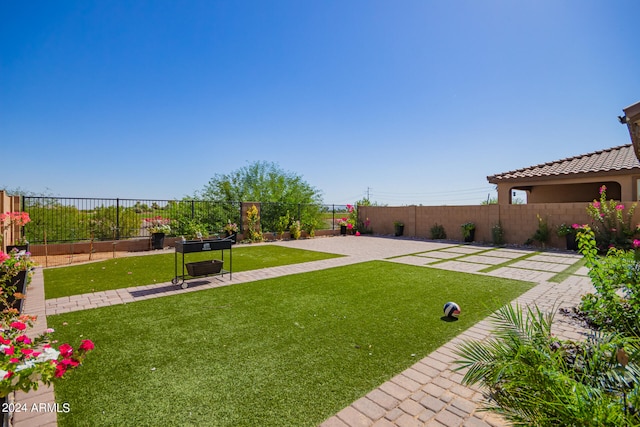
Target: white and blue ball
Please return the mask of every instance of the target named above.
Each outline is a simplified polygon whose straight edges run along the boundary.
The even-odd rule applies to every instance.
[[[443,310],[446,317],[457,317],[460,313],[460,308],[458,304],[454,302],[447,302],[444,306]]]

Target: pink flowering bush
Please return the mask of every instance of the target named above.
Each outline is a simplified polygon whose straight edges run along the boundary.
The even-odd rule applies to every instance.
[[[340,218],[336,221],[339,226],[346,226],[348,230],[353,231],[355,230],[355,225],[357,221],[357,212],[354,205],[346,204],[348,216]]]
[[[636,207],[635,203],[625,211],[625,206],[617,201],[606,199],[606,186],[600,186],[600,200],[594,200],[587,208],[587,213],[591,216],[593,229],[599,250],[603,252],[612,247],[627,249],[631,248],[631,239],[636,231],[631,225],[632,217]]]

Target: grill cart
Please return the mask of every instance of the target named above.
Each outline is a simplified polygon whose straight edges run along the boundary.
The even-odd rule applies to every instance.
[[[229,279],[232,280],[232,239],[212,239],[200,240],[176,241],[174,259],[175,275],[172,281],[173,284],[180,285],[182,289],[186,289],[189,284],[185,281],[185,277],[198,277],[229,274]],[[220,251],[220,259],[213,259],[204,261],[185,263],[185,254],[207,251]],[[223,269],[224,253],[227,249],[229,252],[229,270]],[[181,253],[182,269],[182,274],[179,276],[179,253]]]

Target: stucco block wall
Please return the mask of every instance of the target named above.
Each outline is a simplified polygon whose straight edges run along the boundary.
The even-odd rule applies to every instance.
[[[405,223],[404,236],[408,237],[431,238],[430,228],[437,223],[444,226],[448,239],[463,241],[461,225],[467,222],[472,222],[476,224],[475,242],[492,243],[492,227],[499,223],[502,225],[506,243],[515,244],[522,244],[534,235],[538,227],[538,216],[546,220],[551,230],[551,236],[548,246],[564,249],[566,244],[565,238],[557,236],[556,229],[561,224],[592,224],[586,210],[588,203],[580,202],[578,203],[549,203],[514,205],[432,206],[379,207],[375,206],[359,206],[358,211],[361,220],[368,218],[374,234],[390,235],[394,233],[394,220],[401,220]],[[632,221],[632,225],[640,224],[640,209],[636,209]],[[622,202],[626,207],[630,207],[634,202]]]

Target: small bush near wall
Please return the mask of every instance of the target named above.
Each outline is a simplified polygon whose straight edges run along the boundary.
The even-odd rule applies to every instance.
[[[432,226],[430,230],[431,232],[431,238],[435,240],[442,239],[446,239],[447,235],[443,225],[440,225],[436,223]]]

